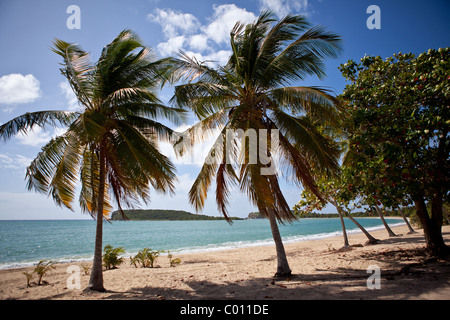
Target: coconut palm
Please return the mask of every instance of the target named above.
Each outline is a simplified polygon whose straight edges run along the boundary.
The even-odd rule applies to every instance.
[[[318,87],[292,86],[296,82],[313,75],[324,79],[324,58],[336,56],[340,50],[338,36],[327,31],[322,27],[311,27],[303,16],[289,15],[276,23],[271,12],[263,12],[253,24],[237,23],[230,33],[232,53],[226,66],[216,68],[181,53],[178,63],[178,73],[190,81],[186,84],[177,86],[172,101],[177,107],[192,109],[200,121],[185,132],[194,144],[215,132],[221,131],[189,193],[189,199],[197,211],[202,209],[210,186],[216,178],[216,202],[221,213],[228,219],[227,208],[231,188],[234,184],[247,194],[253,204],[257,206],[261,214],[269,218],[278,260],[276,276],[286,276],[291,274],[277,222],[291,221],[295,219],[279,185],[279,174],[271,171],[275,156],[288,171],[285,175],[296,183],[310,189],[322,199],[314,183],[309,164],[312,160],[325,170],[338,169],[337,160],[339,152],[334,143],[321,134],[313,122],[320,120],[323,125],[337,125],[336,106],[338,102],[326,89]],[[177,145],[178,151],[185,151],[181,138]]]
[[[66,132],[50,141],[37,156],[27,169],[26,178],[28,189],[49,195],[58,205],[72,209],[76,194],[77,182],[81,184],[79,203],[83,211],[89,213],[97,220],[94,258],[89,287],[94,290],[103,291],[102,260],[102,223],[112,209],[112,199],[122,212],[122,206],[132,207],[142,200],[146,203],[149,199],[151,187],[160,192],[173,192],[175,179],[174,166],[168,158],[159,152],[157,144],[158,139],[166,139],[172,134],[172,130],[154,119],[165,118],[176,122],[180,119],[181,111],[176,109],[164,106],[157,97],[155,91],[161,83],[170,64],[168,59],[157,60],[150,49],[144,46],[137,36],[129,30],[124,30],[108,45],[102,51],[99,59],[95,64],[90,62],[89,55],[78,46],[56,39],[52,50],[63,58],[61,72],[67,79],[77,97],[81,108],[81,112],[47,111],[28,113],[11,120],[0,127],[0,137],[6,139],[20,132],[26,132],[35,126],[60,125],[67,127]]]

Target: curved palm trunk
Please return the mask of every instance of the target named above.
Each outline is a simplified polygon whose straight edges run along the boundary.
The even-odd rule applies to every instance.
[[[366,236],[368,238],[368,242],[365,244],[375,244],[379,242],[379,240],[374,238],[370,233],[366,231],[364,227],[346,212],[342,210],[342,209],[333,198],[329,201],[335,206],[337,210],[340,215],[342,214],[349,218]]]
[[[338,214],[340,219],[343,231],[344,243],[344,247],[349,247],[349,243],[347,234],[345,224],[343,217],[343,216],[340,210],[338,210]]]
[[[380,208],[377,206],[375,206],[376,210],[380,217],[389,235],[389,237],[393,237],[397,236],[390,228],[388,224],[386,222],[384,218]]]
[[[276,219],[275,213],[273,209],[267,209],[268,216],[270,223],[272,233],[276,248],[277,258],[277,271],[275,275],[277,277],[284,277],[292,275],[291,270],[288,263],[284,247]],[[260,212],[264,212],[261,209]]]
[[[408,235],[409,234],[411,234],[416,233],[405,216],[403,210],[401,209],[397,210],[399,211],[403,219],[407,225],[409,229]]]
[[[100,157],[99,161],[100,165],[98,202],[97,209],[97,214],[96,233],[95,244],[94,257],[93,264],[88,287],[90,289],[103,292],[105,289],[103,285],[102,260],[102,247],[103,225],[103,211],[104,201],[105,187],[106,173],[104,152],[100,149]]]

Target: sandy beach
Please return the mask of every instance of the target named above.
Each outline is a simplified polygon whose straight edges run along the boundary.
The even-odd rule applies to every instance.
[[[29,272],[34,268],[0,270],[0,299],[53,299],[76,300],[115,299],[174,300],[212,300],[233,299],[254,300],[323,299],[450,299],[450,260],[430,259],[424,252],[425,245],[422,230],[416,229],[417,233],[409,234],[406,226],[392,228],[398,237],[389,237],[385,229],[371,232],[381,243],[374,245],[364,245],[367,239],[362,233],[349,235],[350,249],[342,250],[343,242],[342,237],[336,237],[310,241],[304,241],[286,245],[287,256],[294,276],[288,279],[273,279],[276,268],[276,258],[274,246],[254,247],[194,254],[174,255],[182,261],[177,267],[170,267],[167,256],[160,256],[157,261],[158,268],[136,268],[129,264],[129,259],[117,269],[104,271],[104,284],[107,292],[102,293],[85,291],[90,275],[85,275],[81,263],[59,264],[44,277],[46,285],[26,287],[26,278],[23,272]],[[381,277],[379,289],[368,289],[367,280],[373,274],[368,269],[369,265],[378,267],[381,273]],[[68,268],[73,265],[80,266],[80,289],[68,288],[68,278],[77,274],[67,272]],[[450,226],[443,226],[443,233],[446,243],[450,245]],[[70,282],[69,287],[76,283]]]

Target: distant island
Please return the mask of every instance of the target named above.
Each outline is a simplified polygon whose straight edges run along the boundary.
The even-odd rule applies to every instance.
[[[226,220],[222,217],[216,217],[191,213],[186,211],[178,210],[172,210],[150,209],[133,209],[129,210],[123,210],[128,220],[135,221],[148,221],[159,220],[157,221],[166,220],[172,221],[177,220]],[[112,212],[111,219],[113,221],[120,221],[124,220],[121,212],[119,210]],[[242,218],[235,217],[231,217],[232,220],[242,220]]]
[[[183,221],[192,220],[225,220],[225,217],[220,217],[197,214],[181,210],[144,209],[133,209],[129,210],[123,210],[128,219],[134,221],[161,221],[165,220],[172,221],[179,220]],[[337,218],[340,216],[336,213],[319,213],[313,212],[306,215],[298,216],[296,217],[301,218]],[[250,212],[247,218],[231,217],[231,220],[262,219],[267,219],[258,212]],[[364,212],[355,212],[351,213],[351,217],[377,217],[378,215],[370,212],[369,210]],[[124,220],[119,210],[112,212],[111,219],[113,221],[119,221]],[[398,216],[398,213],[394,211],[386,211],[385,216]],[[405,215],[410,216],[410,208],[404,208]]]

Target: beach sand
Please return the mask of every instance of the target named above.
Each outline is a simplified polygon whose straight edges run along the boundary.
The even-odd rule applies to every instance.
[[[81,268],[80,289],[68,289],[67,278],[76,275],[67,273],[67,267],[74,265],[81,266],[81,263],[59,264],[43,278],[49,284],[26,288],[26,277],[21,273],[34,268],[0,270],[0,299],[67,299],[71,300],[114,299],[138,299],[153,300],[194,299],[220,300],[224,299],[265,300],[298,299],[450,299],[450,260],[430,259],[424,253],[425,244],[422,230],[417,230],[417,234],[409,234],[406,226],[392,228],[399,237],[389,237],[385,229],[371,232],[381,243],[374,245],[364,245],[367,239],[362,233],[349,235],[349,243],[355,247],[345,250],[339,250],[344,245],[342,236],[317,240],[299,242],[285,245],[288,258],[293,275],[290,279],[273,279],[276,268],[276,255],[274,246],[254,247],[220,251],[174,255],[182,261],[177,267],[170,267],[167,256],[160,256],[157,261],[158,268],[136,268],[129,265],[129,259],[117,269],[104,271],[104,284],[107,292],[102,293],[85,291],[89,278]],[[367,280],[372,274],[367,272],[368,266],[377,266],[381,272],[380,289],[371,289],[367,288]],[[443,233],[446,243],[450,246],[450,226],[443,226]]]

